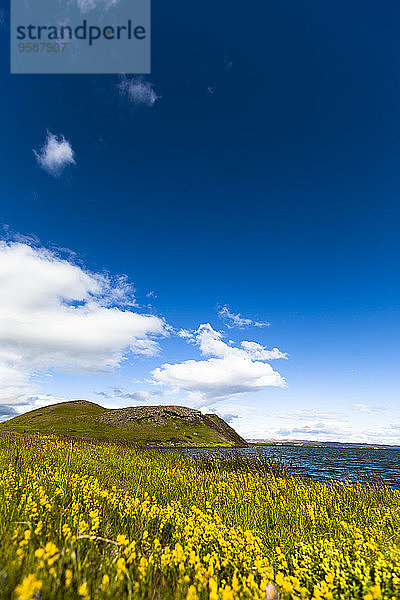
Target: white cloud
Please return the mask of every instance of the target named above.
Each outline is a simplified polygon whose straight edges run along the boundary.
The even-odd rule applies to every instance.
[[[202,405],[201,410],[206,413],[213,412],[228,420],[235,430],[246,439],[289,440],[315,440],[320,441],[380,444],[400,444],[400,426],[390,425],[390,421],[382,422],[373,426],[364,426],[359,422],[352,422],[351,413],[325,410],[317,408],[297,409],[286,412],[276,412],[270,410],[238,403],[234,400],[225,400]]]
[[[287,359],[287,353],[283,353],[277,348],[273,348],[272,350],[268,350],[264,347],[256,342],[242,341],[241,344],[242,347],[252,359],[257,360],[265,361],[279,359]]]
[[[159,398],[165,395],[162,390],[138,390],[130,392],[126,390],[118,388],[113,388],[109,391],[96,392],[96,394],[104,399],[102,402],[105,406],[113,408],[115,407],[115,399],[118,399],[118,406],[128,406],[146,403],[148,403],[156,397],[157,404],[160,404]]]
[[[98,3],[96,0],[76,0],[77,4],[79,8],[82,13],[86,13],[96,7]]]
[[[20,397],[10,396],[5,397],[3,393],[4,389],[0,388],[0,422],[34,409],[48,405],[66,401],[65,398],[44,394],[40,394],[29,396],[28,392],[29,389],[26,385]],[[2,376],[0,372],[0,382],[2,382]]]
[[[130,77],[123,76],[117,86],[120,94],[131,102],[136,105],[144,105],[151,108],[160,97],[156,92],[152,83],[144,80],[140,77]]]
[[[222,319],[226,327],[230,329],[235,328],[243,329],[251,326],[260,328],[267,327],[271,324],[267,322],[256,321],[250,318],[243,317],[240,313],[233,313],[228,305],[224,305],[218,312],[219,317]]]
[[[96,9],[100,9],[102,13],[103,13],[109,10],[109,8],[117,4],[118,4],[119,0],[76,0],[79,10],[84,14],[92,10]]]
[[[186,329],[180,329],[177,333],[178,336],[184,339],[187,339],[192,340],[193,338],[193,333],[190,331]]]
[[[294,420],[295,422],[307,420],[314,420],[316,419],[326,421],[335,421],[336,423],[340,422],[345,421],[344,417],[339,413],[340,412],[313,408],[308,409],[296,409],[287,413],[279,413],[277,414],[280,418],[285,419]]]
[[[386,409],[384,407],[368,405],[363,403],[353,404],[353,410],[365,413],[380,412]]]
[[[43,394],[39,393],[29,396],[29,387],[26,386],[19,398],[9,397],[4,401],[0,402],[0,422],[4,420],[12,418],[14,416],[25,413],[25,412],[46,406],[55,404],[66,401],[66,398],[58,396],[54,396],[49,394]]]
[[[28,374],[23,371],[16,366],[20,357],[18,354],[10,352],[2,351],[0,354],[0,404],[22,399],[34,391],[34,388],[29,386],[29,379]]]
[[[48,133],[44,144],[39,151],[33,150],[38,163],[42,168],[50,174],[56,177],[60,175],[67,166],[75,164],[75,155],[69,142],[62,135],[57,136],[49,132]]]
[[[148,356],[158,353],[158,344],[154,338],[167,334],[168,328],[163,320],[153,315],[140,314],[126,307],[133,305],[132,291],[125,279],[112,281],[102,274],[91,273],[45,249],[32,247],[28,244],[0,242],[0,403],[8,401],[20,402],[30,396],[37,395],[37,388],[32,379],[33,374],[49,369],[100,372],[110,370],[119,366],[129,352]]]
[[[286,437],[289,436],[293,439],[296,439],[296,436],[301,438],[302,440],[304,435],[306,437],[304,439],[312,440],[314,435],[318,440],[324,435],[324,440],[328,440],[328,436],[337,434],[338,429],[336,427],[333,429],[329,429],[325,423],[321,422],[317,422],[310,425],[295,426],[290,429],[283,428],[277,431],[278,436]]]
[[[188,393],[187,399],[192,403],[201,404],[213,402],[247,392],[256,392],[264,389],[269,386],[285,387],[285,380],[264,361],[268,359],[284,357],[278,350],[268,351],[258,344],[256,349],[251,346],[249,350],[242,344],[241,348],[231,347],[222,340],[222,334],[216,331],[208,324],[202,324],[195,332],[191,333],[186,330],[182,330],[179,335],[198,345],[203,356],[211,356],[206,360],[188,360],[181,363],[171,364],[166,363],[151,372],[156,383],[165,385],[178,391],[184,391]]]

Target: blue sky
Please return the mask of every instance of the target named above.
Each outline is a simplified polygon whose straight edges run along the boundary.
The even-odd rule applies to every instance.
[[[110,406],[150,403],[180,403],[218,412],[247,437],[318,439],[400,443],[399,412],[399,193],[400,185],[399,40],[400,8],[397,2],[339,1],[212,3],[206,0],[198,11],[183,1],[170,5],[152,0],[152,74],[144,77],[44,75],[9,75],[8,9],[1,10],[0,191],[3,232],[3,305],[0,309],[9,331],[0,338],[0,388],[4,416],[56,400],[83,397]],[[101,334],[89,349],[77,325],[76,346],[60,331],[62,319],[88,316]],[[116,321],[112,343],[105,322],[119,310],[130,322]],[[242,341],[287,353],[287,357],[274,359]],[[63,272],[70,283],[72,298],[54,283]],[[217,315],[224,306],[247,322],[222,319]],[[43,327],[58,336],[57,352],[43,337]],[[34,297],[36,284],[41,305],[17,300]],[[149,329],[138,337],[138,321]],[[213,390],[203,388],[208,379]]]

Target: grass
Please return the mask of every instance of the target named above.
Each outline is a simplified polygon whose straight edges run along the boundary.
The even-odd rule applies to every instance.
[[[232,445],[223,435],[201,423],[185,424],[178,418],[169,418],[167,424],[156,426],[139,418],[115,425],[103,423],[96,418],[108,410],[89,401],[77,401],[58,404],[39,409],[20,415],[0,424],[0,431],[13,431],[21,433],[37,433],[52,434],[91,439],[114,440],[135,442],[140,444],[160,446],[166,445],[205,446],[228,446]]]
[[[277,591],[282,599],[393,600],[400,597],[400,494],[382,485],[352,485],[346,482],[329,484],[292,478],[282,464],[271,462],[260,456],[246,462],[230,451],[225,461],[192,459],[179,455],[125,445],[86,441],[72,442],[50,437],[3,433],[0,437],[0,572],[1,600],[65,599],[223,600],[276,598]]]

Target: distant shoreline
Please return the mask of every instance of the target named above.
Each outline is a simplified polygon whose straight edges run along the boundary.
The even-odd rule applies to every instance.
[[[327,441],[301,440],[289,440],[285,439],[281,440],[273,439],[246,439],[247,443],[250,445],[260,445],[297,446],[320,447],[366,449],[391,449],[400,450],[400,445],[379,444],[342,442],[337,441],[333,442]]]

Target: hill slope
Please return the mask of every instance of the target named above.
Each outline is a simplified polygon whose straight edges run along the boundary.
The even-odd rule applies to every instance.
[[[117,409],[106,409],[94,403],[83,400],[77,400],[53,405],[35,410],[13,418],[0,424],[0,431],[34,432],[49,433],[87,438],[123,440],[152,445],[175,445],[204,446],[215,445],[246,446],[247,444],[228,424],[216,415],[204,415],[197,410],[179,406],[142,406]]]

